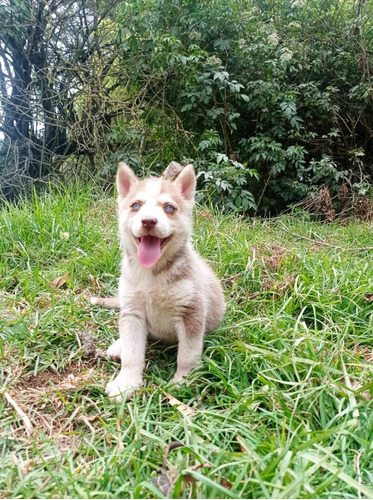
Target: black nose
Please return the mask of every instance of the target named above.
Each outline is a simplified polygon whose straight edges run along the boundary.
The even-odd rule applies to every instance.
[[[142,224],[142,226],[149,230],[149,229],[154,228],[157,223],[157,219],[155,218],[146,218],[141,220]]]

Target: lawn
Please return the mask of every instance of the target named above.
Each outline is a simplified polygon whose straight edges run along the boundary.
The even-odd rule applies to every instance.
[[[319,223],[306,214],[286,215],[270,220],[248,219],[216,213],[205,207],[196,208],[194,244],[222,278],[228,306],[225,320],[220,330],[206,337],[202,364],[190,374],[187,384],[176,386],[169,384],[176,366],[176,348],[150,342],[147,351],[146,384],[131,403],[113,404],[104,393],[105,383],[118,371],[119,365],[106,359],[103,352],[117,336],[118,312],[90,306],[90,296],[115,294],[120,257],[116,232],[116,211],[114,197],[77,186],[71,190],[57,189],[14,207],[3,207],[0,214],[0,455],[0,498],[360,498],[373,497],[373,301],[373,223],[352,221],[348,225]],[[14,407],[14,402],[26,413],[30,426]]]

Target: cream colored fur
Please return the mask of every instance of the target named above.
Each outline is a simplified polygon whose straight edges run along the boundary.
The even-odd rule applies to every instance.
[[[118,297],[92,299],[92,303],[109,307],[120,307],[119,332],[120,338],[108,348],[108,357],[121,359],[121,370],[117,377],[107,384],[107,395],[120,402],[123,397],[128,399],[143,382],[142,376],[145,364],[145,348],[148,334],[167,343],[178,343],[177,369],[172,381],[179,382],[200,362],[204,334],[220,326],[225,310],[223,292],[219,281],[209,266],[193,249],[190,242],[195,186],[196,181],[193,167],[189,164],[173,182],[158,178],[150,178],[143,181],[138,180],[128,166],[120,163],[117,176],[119,233],[123,255]],[[159,261],[151,268],[142,267],[137,257],[138,239],[148,234],[161,238],[172,237],[164,244]],[[156,227],[149,229],[143,227],[142,220],[156,217]],[[170,215],[165,209],[169,203],[177,210]],[[136,201],[142,206],[138,211],[131,207]]]

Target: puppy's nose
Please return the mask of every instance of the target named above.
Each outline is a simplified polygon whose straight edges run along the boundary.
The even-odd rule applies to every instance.
[[[157,219],[155,218],[146,218],[141,220],[142,224],[142,226],[149,230],[153,228],[157,223]]]

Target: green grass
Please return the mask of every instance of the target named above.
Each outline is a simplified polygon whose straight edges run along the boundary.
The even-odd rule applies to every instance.
[[[372,371],[373,305],[363,298],[373,291],[372,251],[355,249],[373,245],[373,224],[352,222],[347,226],[314,222],[306,215],[286,216],[271,220],[243,220],[200,209],[196,211],[194,244],[222,278],[228,304],[227,314],[221,329],[206,338],[202,365],[191,374],[187,385],[173,386],[169,383],[176,365],[176,350],[157,343],[149,345],[147,353],[146,385],[129,404],[114,405],[104,394],[105,384],[119,367],[103,357],[86,360],[79,333],[88,332],[94,337],[97,348],[106,348],[117,336],[117,312],[90,307],[88,297],[115,293],[120,256],[116,234],[116,216],[114,199],[77,186],[71,191],[60,190],[14,207],[3,208],[0,215],[0,497],[43,498],[163,498],[166,492],[161,482],[171,481],[170,496],[174,498],[373,498],[373,450]],[[30,418],[35,432],[28,438],[23,421],[1,395],[6,389]],[[184,445],[168,452],[164,469],[160,472],[168,444],[175,441]],[[55,279],[64,276],[60,287],[52,286]],[[171,396],[185,405],[174,405]]]

